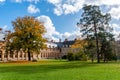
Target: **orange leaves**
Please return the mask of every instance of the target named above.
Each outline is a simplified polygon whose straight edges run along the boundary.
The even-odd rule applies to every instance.
[[[76,42],[70,47],[73,48],[79,48],[83,49],[86,44],[87,46],[87,41],[79,39],[80,40],[76,40]]]
[[[41,26],[35,26],[35,30],[38,30],[40,27]]]
[[[28,27],[28,28],[24,30],[27,32],[32,32],[33,28],[32,30],[32,27]]]
[[[47,46],[43,43],[46,42],[46,39],[42,37],[44,36],[42,36],[45,32],[45,26],[44,28],[43,24],[33,17],[29,16],[27,16],[22,18],[18,17],[15,21],[12,22],[14,28],[14,32],[12,33],[8,36],[10,41],[11,38],[12,42],[11,43],[19,44],[19,46],[15,45],[13,46],[19,47],[24,49],[28,49],[28,48],[33,50],[37,48],[44,48]]]

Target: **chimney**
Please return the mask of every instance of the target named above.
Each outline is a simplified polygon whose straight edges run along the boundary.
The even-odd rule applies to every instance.
[[[76,41],[78,39],[76,38],[73,40]]]
[[[50,41],[53,43],[53,40]]]
[[[9,30],[4,31],[8,34],[12,32]]]
[[[59,42],[61,42],[61,39],[59,39]]]
[[[66,42],[69,40],[66,38],[65,41]]]

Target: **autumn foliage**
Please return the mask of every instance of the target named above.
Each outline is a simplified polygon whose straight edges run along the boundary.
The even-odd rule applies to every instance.
[[[47,39],[43,38],[43,34],[47,31],[45,31],[45,27],[43,25],[43,23],[42,23],[33,17],[28,16],[24,17],[19,17],[14,21],[12,23],[14,30],[15,31],[7,35],[7,49],[8,51],[15,50],[19,51],[21,49],[28,52],[28,56],[30,61],[30,56],[31,52],[33,52],[34,51],[39,53],[40,49],[42,49],[46,47],[46,45],[44,43],[47,41],[45,40]]]

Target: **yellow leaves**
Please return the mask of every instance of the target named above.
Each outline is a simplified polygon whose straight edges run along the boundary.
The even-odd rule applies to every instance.
[[[16,33],[19,34],[29,33],[36,34],[44,34],[45,32],[45,26],[44,28],[43,24],[33,17],[29,16],[27,16],[22,18],[18,17],[15,22],[14,20],[12,23],[14,27]],[[21,33],[22,32],[24,33]]]
[[[24,31],[28,32],[32,32],[33,28],[32,30],[32,27],[29,27]]]
[[[87,46],[87,41],[83,40],[79,40],[81,39],[77,40],[76,41],[71,47],[72,48],[79,48],[83,49],[86,44]]]
[[[12,23],[14,27],[14,32],[8,36],[9,38],[10,39],[14,42],[19,42],[16,44],[20,44],[21,46],[22,47],[26,49],[28,48],[32,48],[32,49],[36,47],[37,47],[41,46],[39,47],[44,48],[47,46],[42,43],[46,42],[46,38],[45,40],[42,35],[45,33],[45,26],[44,28],[43,24],[33,17],[29,16],[25,16],[27,17],[23,17],[21,18],[19,17],[14,21]],[[36,41],[36,43],[33,43],[33,41]]]
[[[35,26],[35,30],[38,30],[40,27],[39,26]]]

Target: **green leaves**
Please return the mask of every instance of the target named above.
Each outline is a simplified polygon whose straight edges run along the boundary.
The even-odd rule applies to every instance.
[[[88,46],[87,48],[91,49],[93,48],[93,50],[96,46],[96,50],[98,61],[98,63],[100,58],[99,57],[101,50],[100,52],[101,45],[105,44],[103,43],[105,42],[101,40],[106,40],[107,42],[111,42],[109,41],[113,40],[113,34],[111,34],[112,30],[113,29],[109,26],[109,22],[111,19],[111,15],[108,13],[104,13],[103,15],[102,11],[101,11],[99,6],[93,5],[85,5],[83,8],[83,10],[82,17],[81,17],[79,22],[77,23],[78,27],[80,27],[81,30],[80,31],[82,32],[82,36],[88,41]],[[96,44],[97,45],[93,46],[94,44],[95,42]]]
[[[24,16],[26,17],[18,17],[14,22],[13,20],[12,24],[14,28],[14,32],[8,35],[7,37],[8,41],[7,44],[9,44],[8,47],[11,47],[9,48],[15,50],[17,50],[15,49],[20,50],[21,48],[25,50],[31,49],[29,50],[33,51],[39,50],[44,47],[45,47],[45,44],[43,44],[47,41],[45,40],[47,39],[43,38],[43,34],[47,31],[45,31],[45,26],[44,28],[43,24],[33,17],[29,16]],[[14,48],[10,48],[12,47]]]

